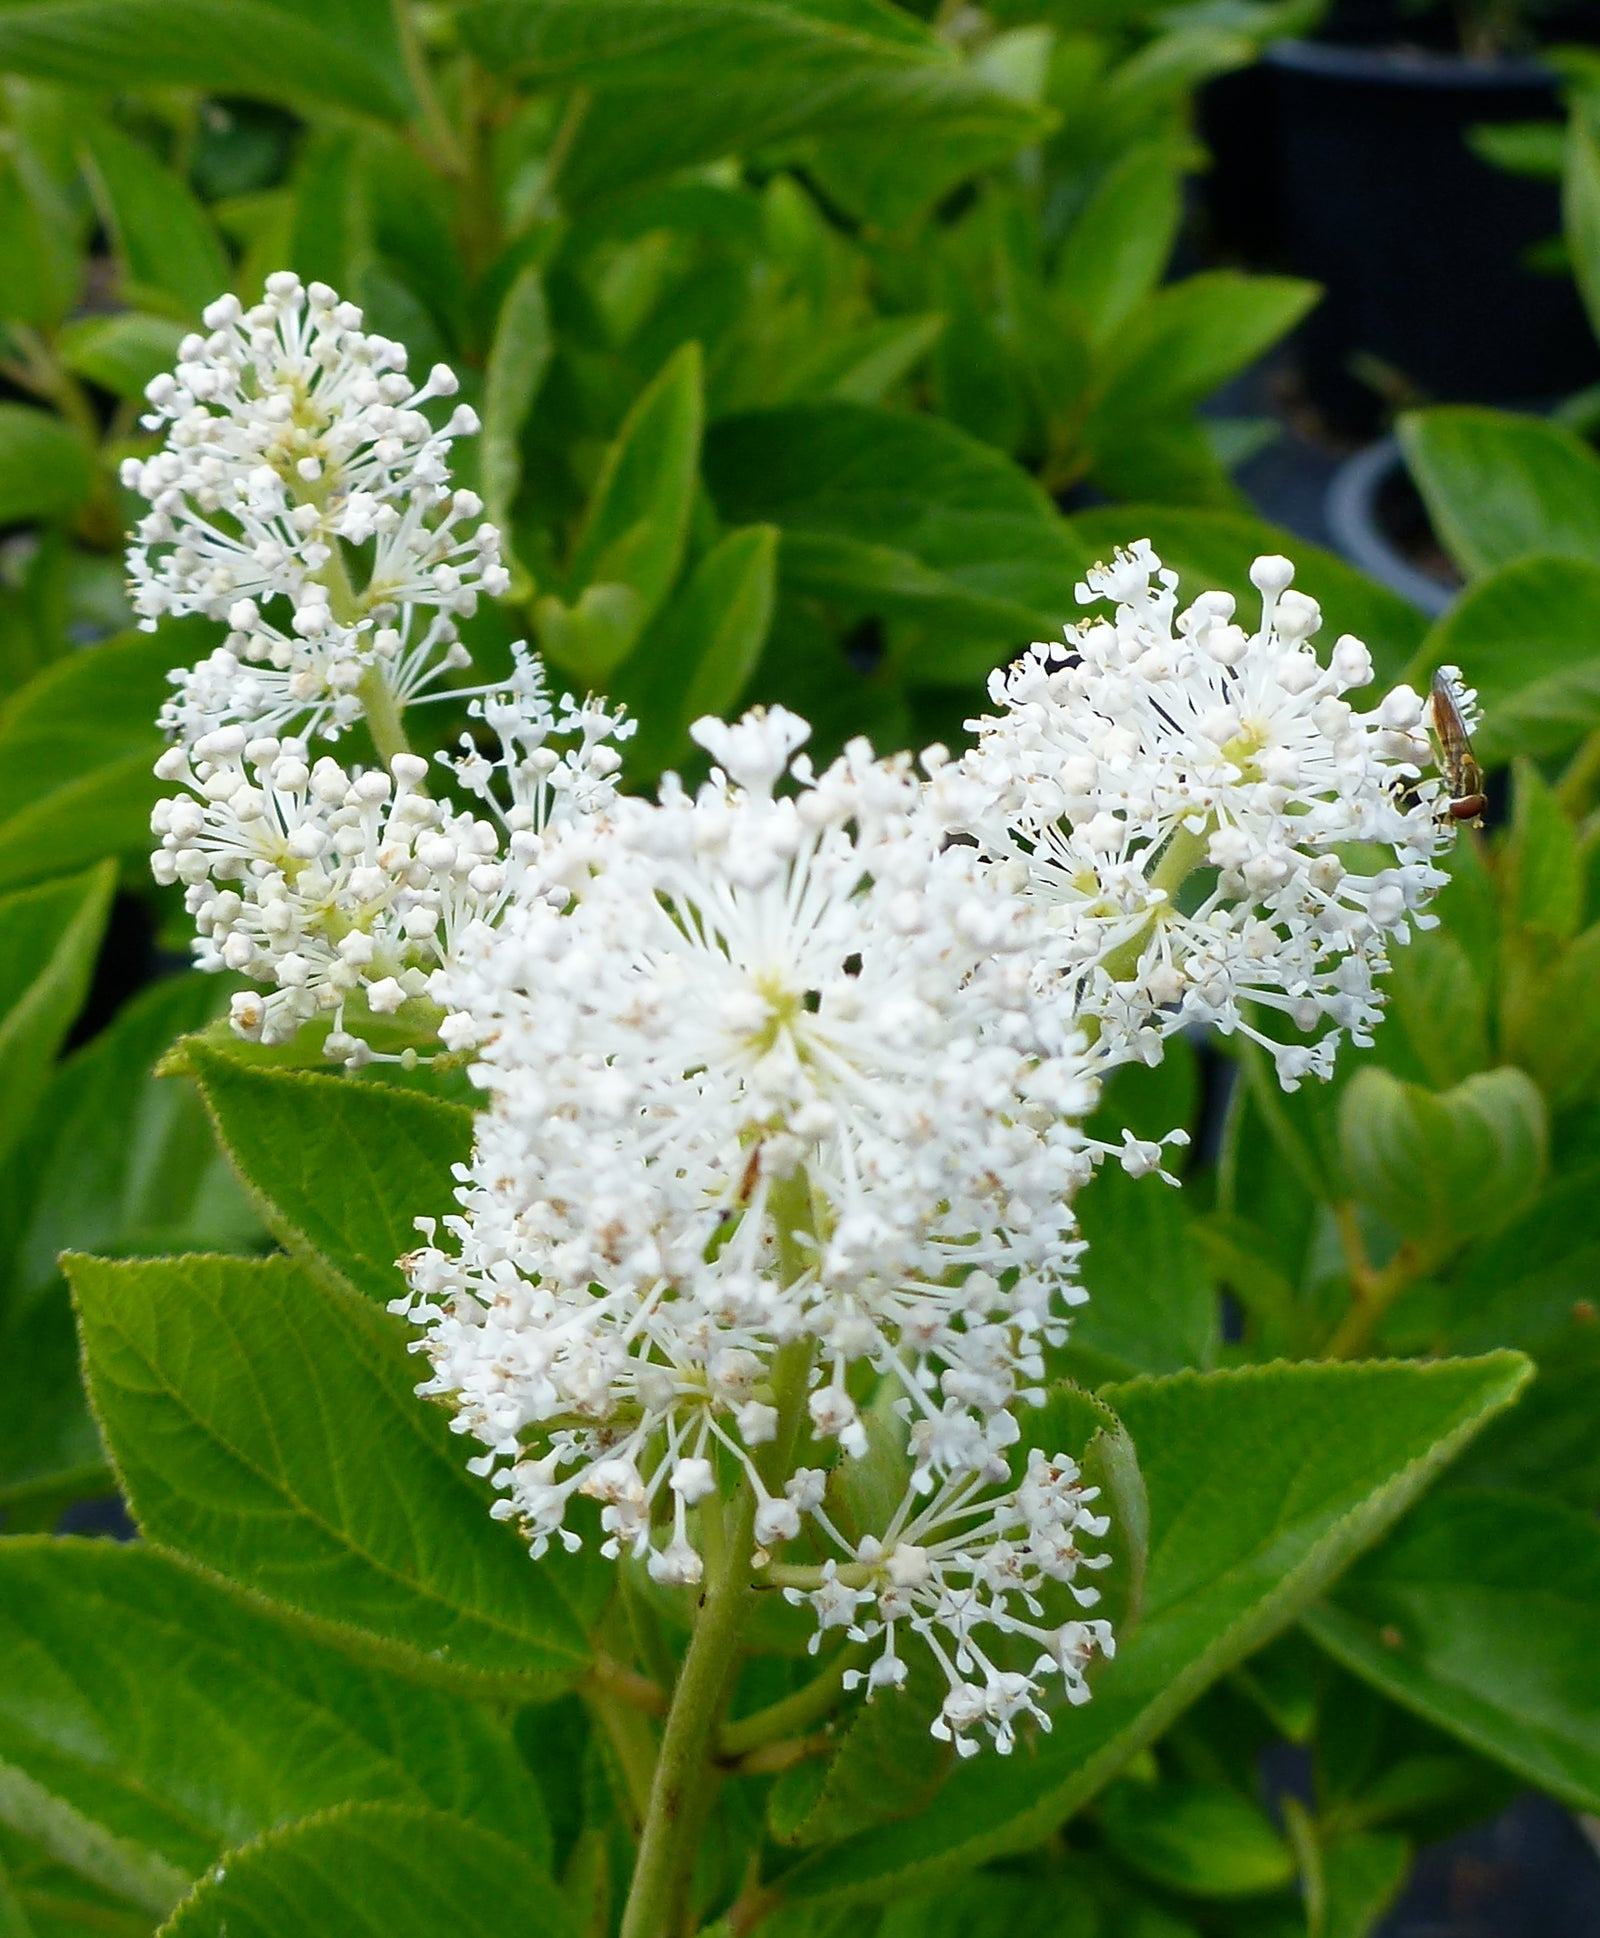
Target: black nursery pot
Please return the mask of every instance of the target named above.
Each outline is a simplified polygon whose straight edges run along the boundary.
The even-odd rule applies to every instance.
[[[1378,427],[1382,401],[1350,368],[1362,351],[1394,369],[1429,401],[1543,402],[1600,378],[1600,354],[1569,277],[1528,269],[1525,254],[1561,231],[1556,185],[1510,176],[1477,157],[1465,142],[1468,129],[1489,122],[1560,119],[1556,88],[1548,71],[1532,60],[1477,61],[1434,51],[1287,41],[1269,51],[1278,255],[1287,267],[1322,283],[1327,293],[1302,330],[1303,371],[1310,396],[1337,430],[1366,436]]]

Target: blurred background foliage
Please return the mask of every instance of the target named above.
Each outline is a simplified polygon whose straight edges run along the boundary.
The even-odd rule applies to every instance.
[[[512,544],[513,594],[467,629],[486,669],[526,635],[565,685],[621,696],[640,717],[632,784],[688,762],[697,714],[780,700],[813,719],[819,757],[863,731],[884,747],[959,740],[988,670],[1068,620],[1087,564],[1144,535],[1186,582],[1244,592],[1253,555],[1288,550],[1337,631],[1364,636],[1386,681],[1458,662],[1484,693],[1492,826],[1462,837],[1438,927],[1399,954],[1381,1038],[1325,1088],[1285,1098],[1258,1057],[1206,1047],[1114,1084],[1106,1123],[1196,1134],[1189,1192],[1107,1173],[1083,1205],[1092,1300],[1060,1368],[1089,1383],[1260,1359],[1528,1350],[1540,1368],[1529,1394],[1299,1626],[1230,1667],[1039,1851],[941,1899],[883,1914],[884,1938],[940,1933],[1362,1938],[1402,1886],[1412,1847],[1482,1818],[1521,1785],[1600,1811],[1600,1320],[1600,465],[1588,392],[1542,418],[1466,403],[1411,408],[1398,432],[1433,538],[1462,587],[1439,619],[1255,514],[1233,475],[1279,428],[1216,394],[1280,345],[1320,300],[1310,281],[1228,261],[1196,219],[1197,91],[1313,21],[1297,0],[995,0],[986,8],[860,0],[34,0],[0,7],[0,1506],[8,1532],[55,1527],[111,1483],[84,1399],[58,1251],[260,1250],[267,1242],[190,1084],[150,1074],[166,1046],[226,1006],[218,983],[175,971],[180,924],[146,880],[146,827],[166,669],[206,650],[205,626],[134,633],[122,593],[120,457],[141,447],[140,395],[212,297],[284,267],[333,283],[425,364],[449,361],[485,427],[458,455]],[[1497,161],[1564,184],[1564,261],[1600,324],[1600,68],[1572,54],[1570,124],[1498,141]],[[0,1786],[0,1851],[17,1883],[7,1934],[150,1931],[153,1918],[76,1870]],[[563,1806],[569,1881],[595,1872],[609,1753],[573,1722],[585,1796]],[[918,1810],[941,1777],[899,1753],[849,1805],[854,1826]],[[878,1911],[782,1913],[775,1933],[871,1932]],[[813,1801],[787,1792],[770,1821],[801,1843]]]

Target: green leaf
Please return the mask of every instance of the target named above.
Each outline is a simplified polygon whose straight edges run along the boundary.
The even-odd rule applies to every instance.
[[[916,202],[932,200],[958,175],[1015,151],[1049,127],[1051,118],[979,75],[923,24],[882,0],[539,0],[482,0],[461,16],[462,37],[487,68],[547,87],[584,85],[599,96],[566,157],[562,194],[581,205],[640,181],[755,146],[813,137],[867,136],[864,152],[839,157],[850,166],[846,182],[872,201],[884,140],[913,148],[922,171]],[[737,75],[738,87],[684,87],[685,75]],[[888,220],[907,213],[900,183],[892,182]]]
[[[131,400],[141,399],[150,380],[176,364],[178,346],[184,333],[183,326],[173,318],[129,311],[109,316],[80,318],[64,327],[57,337],[57,349],[65,366],[118,397]]]
[[[20,1139],[48,1080],[51,1065],[86,996],[109,909],[116,871],[105,863],[84,875],[0,896],[0,933],[6,940],[0,952],[0,1158]]]
[[[945,324],[942,315],[930,313],[882,318],[832,337],[804,359],[778,387],[777,395],[785,400],[831,398],[874,406],[921,363],[937,341]]]
[[[535,1565],[510,1530],[488,1518],[491,1493],[466,1473],[464,1449],[442,1410],[415,1397],[416,1362],[406,1353],[401,1326],[360,1298],[331,1289],[286,1257],[257,1261],[206,1258],[122,1263],[71,1255],[64,1263],[78,1303],[90,1394],[134,1514],[149,1536],[360,1643],[416,1676],[540,1689],[582,1670],[587,1654],[582,1628],[562,1594],[560,1568]]]
[[[905,617],[952,631],[953,645],[925,645],[906,663],[906,677],[914,684],[968,683],[995,662],[995,641],[1020,646],[1043,631],[1054,634],[1073,609],[1075,586],[1087,559],[1043,493],[1024,472],[992,448],[937,420],[841,402],[752,411],[721,420],[709,431],[706,454],[706,481],[725,520],[775,524],[783,532],[779,569],[786,585],[865,612]]]
[[[1600,564],[1600,459],[1572,432],[1550,422],[1477,407],[1450,406],[1402,415],[1398,430],[1408,466],[1425,502],[1435,531],[1463,572],[1474,578],[1535,554],[1555,554]]]
[[[1593,124],[1592,110],[1580,102],[1569,117],[1561,169],[1563,232],[1578,289],[1594,329],[1600,335],[1600,143]],[[1536,123],[1547,138],[1557,131]]]
[[[545,376],[554,346],[541,271],[531,264],[519,272],[502,301],[489,354],[485,382],[479,462],[486,516],[505,532],[512,528],[512,512],[522,476],[521,435]]]
[[[1398,679],[1417,651],[1426,623],[1415,609],[1341,559],[1283,529],[1244,514],[1145,504],[1080,512],[1069,521],[1089,556],[1101,558],[1141,537],[1148,538],[1164,563],[1180,573],[1180,596],[1185,605],[1205,589],[1221,589],[1234,593],[1247,625],[1260,600],[1248,577],[1253,558],[1270,553],[1288,555],[1296,564],[1296,586],[1318,600],[1324,611],[1323,639],[1329,641],[1348,631],[1365,641],[1372,653],[1378,683]]]
[[[417,1217],[443,1217],[455,1209],[454,1166],[465,1162],[472,1148],[472,1112],[416,1093],[324,1075],[251,1066],[210,1052],[196,1043],[186,1053],[223,1145],[278,1240],[313,1266],[324,1260],[344,1285],[381,1306],[405,1292],[405,1282],[394,1261],[417,1245]]]
[[[1409,1866],[1410,1846],[1402,1835],[1362,1834],[1335,1839],[1322,1854],[1323,1890],[1322,1916],[1311,1924],[1309,1938],[1368,1938],[1404,1884]]]
[[[300,1938],[337,1933],[339,1938],[496,1938],[576,1938],[560,1893],[520,1849],[489,1832],[440,1813],[368,1804],[330,1811],[233,1853],[204,1880],[162,1929],[163,1938]]]
[[[1194,406],[1288,331],[1314,303],[1319,293],[1316,285],[1287,277],[1249,276],[1226,270],[1202,273],[1156,291],[1128,320],[1109,346],[1103,387],[1093,414],[1089,440],[1095,444],[1113,442],[1120,427]]]
[[[1583,868],[1576,830],[1562,811],[1555,794],[1530,761],[1516,763],[1512,828],[1503,863],[1503,890],[1509,921],[1517,928],[1548,938],[1571,938],[1582,920],[1584,896]]]
[[[1219,1303],[1195,1236],[1193,1220],[1179,1192],[1156,1177],[1133,1178],[1109,1161],[1078,1201],[1079,1227],[1088,1245],[1082,1276],[1091,1296],[1088,1304],[1075,1314],[1067,1363],[1080,1351],[1092,1355],[1099,1377],[1171,1372],[1185,1366],[1211,1365],[1219,1342]]]
[[[0,10],[0,69],[74,87],[123,91],[145,87],[186,87],[290,103],[321,102],[381,118],[404,120],[414,107],[390,0],[231,0],[221,9],[211,0],[21,0]]]
[[[1443,1094],[1405,1083],[1378,1065],[1360,1068],[1343,1092],[1339,1108],[1339,1137],[1343,1168],[1356,1195],[1431,1256],[1446,1255],[1468,1239],[1505,1227],[1538,1191],[1547,1159],[1548,1128],[1546,1107],[1532,1079],[1514,1065],[1477,1073]]]
[[[1503,566],[1469,587],[1435,626],[1418,653],[1413,682],[1423,687],[1436,666],[1455,663],[1479,694],[1484,717],[1473,743],[1485,766],[1498,766],[1517,753],[1541,756],[1563,753],[1600,724],[1600,661],[1589,645],[1600,633],[1600,552],[1595,562],[1535,555]]]
[[[613,687],[614,696],[626,702],[640,726],[626,750],[627,769],[635,779],[660,772],[693,752],[687,729],[703,715],[732,716],[757,664],[771,624],[776,589],[778,534],[772,526],[750,526],[730,532],[702,558],[684,587],[664,610]]]
[[[1382,1693],[1579,1810],[1600,1810],[1600,1661],[1593,1644],[1600,1621],[1600,1530],[1590,1515],[1523,1495],[1452,1492],[1429,1501],[1388,1542],[1354,1569],[1327,1603],[1311,1611],[1306,1623],[1319,1643]]]
[[[65,656],[16,693],[0,712],[0,888],[71,869],[103,855],[133,856],[149,852],[149,812],[164,790],[151,771],[164,745],[154,721],[168,693],[167,669],[188,657],[198,658],[215,630],[183,622],[156,635],[133,634]]]
[[[32,521],[70,518],[88,497],[92,482],[91,460],[82,440],[57,417],[32,406],[6,401],[0,403],[0,526]],[[0,10],[0,32],[5,16]]]
[[[214,1145],[200,1101],[185,1086],[153,1079],[151,1068],[176,1034],[212,1016],[227,993],[216,979],[192,974],[166,979],[124,1005],[110,1025],[58,1067],[34,1117],[30,1134],[0,1170],[0,1501],[9,1527],[51,1525],[59,1508],[74,1498],[111,1492],[111,1479],[82,1389],[72,1312],[56,1260],[62,1248],[94,1246],[124,1253],[211,1245],[228,1249],[248,1247],[263,1235]]]
[[[0,1637],[9,1671],[0,1686],[0,1764],[118,1841],[148,1854],[183,1880],[196,1876],[229,1847],[342,1802],[382,1801],[452,1810],[514,1840],[537,1861],[548,1862],[549,1836],[539,1792],[507,1734],[474,1705],[362,1665],[281,1623],[251,1601],[149,1547],[44,1538],[0,1542]]]
[[[1133,147],[1109,169],[1069,231],[1052,276],[1052,286],[1081,321],[1091,345],[1102,349],[1157,286],[1176,239],[1181,211],[1180,174],[1172,148],[1164,141]]]
[[[581,594],[576,610],[551,594],[540,599],[535,610],[541,644],[562,669],[592,680],[603,680],[631,653],[672,586],[682,560],[697,479],[704,410],[701,355],[697,343],[679,349],[633,404],[605,461],[576,540],[568,575]]]
[[[196,321],[204,307],[227,290],[231,281],[228,260],[208,215],[184,182],[141,145],[127,137],[107,121],[89,120],[83,136],[91,179],[122,265],[124,299],[148,305],[154,301],[184,321]]]
[[[1092,1703],[1058,1719],[1054,1732],[1007,1761],[959,1770],[922,1818],[886,1827],[803,1861],[788,1877],[795,1896],[875,1898],[924,1887],[942,1875],[1036,1843],[1085,1802],[1226,1670],[1290,1622],[1355,1555],[1378,1538],[1457,1449],[1516,1395],[1530,1369],[1518,1354],[1497,1354],[1478,1360],[1429,1364],[1288,1364],[1135,1382],[1106,1392],[1139,1449],[1150,1501],[1150,1565],[1143,1620],[1098,1676]]]
[[[1098,1804],[1097,1821],[1107,1844],[1129,1868],[1169,1888],[1209,1898],[1231,1899],[1274,1890],[1289,1882],[1296,1868],[1290,1851],[1260,1807],[1223,1785],[1176,1780],[1149,1783],[1125,1779],[1110,1786]]]
[[[1489,997],[1465,943],[1449,927],[1442,926],[1418,934],[1392,958],[1389,992],[1391,1014],[1402,1029],[1421,1076],[1435,1089],[1446,1090],[1490,1065],[1489,1028]]]
[[[19,135],[0,163],[0,287],[4,292],[0,304],[5,316],[46,331],[55,330],[77,301],[84,273],[79,222],[63,185],[54,178],[26,139]]]

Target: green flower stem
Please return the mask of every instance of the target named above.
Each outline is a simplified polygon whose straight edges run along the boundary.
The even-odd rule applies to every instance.
[[[375,749],[386,767],[395,757],[412,751],[403,727],[401,712],[393,690],[380,670],[374,666],[364,674],[356,690],[362,705]]]
[[[756,1505],[755,1493],[745,1478],[731,1507],[720,1565],[708,1579],[688,1651],[669,1709],[654,1773],[634,1875],[619,1938],[670,1938],[681,1929],[684,1894],[714,1733],[735,1660],[738,1639],[749,1599]]]
[[[718,1743],[719,1757],[726,1762],[737,1762],[748,1757],[752,1752],[800,1733],[831,1715],[839,1699],[844,1674],[862,1660],[866,1653],[864,1645],[850,1644],[836,1654],[820,1674],[785,1698],[723,1727]]]
[[[1170,905],[1187,878],[1205,859],[1211,827],[1210,821],[1198,832],[1193,832],[1180,823],[1169,838],[1148,880],[1150,889],[1164,891]],[[1107,956],[1103,966],[1112,979],[1121,979],[1135,967],[1150,932],[1159,918],[1159,911],[1152,911],[1137,931]]]
[[[719,1777],[714,1752],[738,1664],[740,1634],[751,1606],[757,1498],[747,1475],[730,1503],[703,1503],[708,1570],[693,1633],[665,1721],[633,1878],[618,1938],[672,1938],[683,1929],[690,1874],[702,1826]],[[776,1485],[792,1466],[811,1365],[811,1342],[803,1340],[781,1350],[773,1365],[773,1388],[780,1423],[761,1469],[768,1485]],[[774,1188],[768,1201],[780,1232],[780,1269],[788,1275],[810,1258],[796,1236],[812,1228],[809,1186],[802,1173]]]

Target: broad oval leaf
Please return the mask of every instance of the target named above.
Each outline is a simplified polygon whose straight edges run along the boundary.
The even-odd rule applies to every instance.
[[[1429,1501],[1386,1543],[1356,1567],[1306,1620],[1317,1642],[1381,1692],[1579,1810],[1600,1811],[1600,1572],[1600,1529],[1590,1514],[1519,1493],[1451,1492]]]
[[[959,1769],[926,1814],[911,1823],[887,1826],[803,1861],[787,1878],[794,1896],[874,1899],[900,1892],[1038,1841],[1085,1802],[1228,1668],[1288,1624],[1357,1553],[1377,1539],[1456,1450],[1517,1394],[1530,1369],[1520,1354],[1501,1353],[1474,1360],[1433,1363],[1287,1364],[1139,1381],[1104,1393],[1137,1444],[1150,1502],[1149,1572],[1142,1623],[1097,1678],[1093,1701],[1012,1759]]]
[[[1525,1208],[1538,1189],[1547,1158],[1548,1114],[1536,1084],[1514,1065],[1477,1073],[1442,1094],[1400,1080],[1387,1070],[1370,1064],[1358,1071],[1339,1098],[1339,1137],[1343,1167],[1357,1196],[1382,1214],[1391,1226],[1442,1258],[1470,1238],[1501,1229]]]
[[[385,119],[404,120],[414,106],[391,0],[231,0],[222,8],[212,0],[28,0],[0,8],[0,70],[85,88],[121,91],[142,87],[187,87],[293,103],[319,101]]]
[[[1475,738],[1475,750],[1486,765],[1498,765],[1514,754],[1542,756],[1562,753],[1600,724],[1600,659],[1593,646],[1600,633],[1600,543],[1594,560],[1540,556],[1523,558],[1498,569],[1467,589],[1429,634],[1417,658],[1413,680],[1420,688],[1437,665],[1457,664],[1478,692],[1484,718]]]
[[[1108,1844],[1131,1869],[1167,1887],[1208,1898],[1231,1899],[1273,1890],[1290,1882],[1296,1868],[1290,1851],[1260,1807],[1223,1784],[1173,1780],[1154,1784],[1124,1778],[1109,1788],[1097,1807],[1097,1822]]]
[[[471,1154],[472,1112],[422,1095],[325,1075],[253,1066],[207,1050],[197,1042],[185,1048],[186,1065],[196,1075],[220,1139],[275,1235],[289,1249],[332,1267],[343,1283],[381,1306],[406,1290],[395,1261],[418,1244],[416,1218],[443,1216],[455,1208],[453,1168]]]
[[[1411,413],[1400,418],[1399,434],[1409,468],[1427,506],[1435,530],[1461,569],[1474,578],[1534,554],[1558,554],[1600,564],[1600,460],[1574,432],[1544,420],[1481,408],[1452,405]]]
[[[0,1542],[0,1640],[8,1670],[0,1682],[0,1764],[21,1772],[49,1797],[188,1878],[196,1877],[228,1847],[342,1802],[389,1801],[456,1812],[508,1837],[542,1863],[550,1843],[540,1794],[509,1737],[477,1705],[354,1662],[217,1582],[144,1545],[26,1537]]]
[[[22,1135],[47,1082],[52,1062],[87,994],[114,888],[115,868],[105,863],[83,875],[13,892],[0,900],[0,1071],[0,1157],[5,1157]]]
[[[444,1412],[414,1395],[417,1370],[395,1321],[351,1293],[330,1288],[287,1257],[256,1261],[214,1258],[119,1262],[70,1255],[64,1262],[78,1305],[90,1395],[135,1516],[150,1537],[322,1624],[414,1675],[540,1693],[581,1671],[589,1657],[583,1626],[563,1592],[561,1564],[535,1564],[510,1530],[488,1518],[491,1494],[465,1471],[465,1445],[450,1432]]]
[[[169,310],[181,320],[197,320],[203,308],[230,287],[229,262],[210,218],[185,183],[151,153],[105,120],[90,120],[83,138],[97,200],[113,236],[124,277],[124,297],[130,301]]]
[[[89,496],[92,482],[91,456],[82,439],[57,416],[26,404],[0,401],[0,526],[35,520],[70,518]],[[0,11],[0,31],[5,16]]]
[[[330,1811],[228,1855],[162,1927],[162,1938],[333,1938],[508,1938],[577,1938],[559,1890],[520,1849],[499,1836],[442,1813],[368,1804]]]

